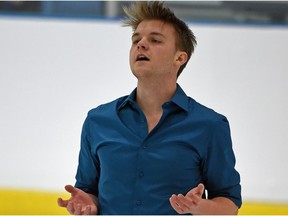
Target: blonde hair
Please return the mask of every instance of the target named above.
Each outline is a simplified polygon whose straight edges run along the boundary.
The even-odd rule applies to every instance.
[[[193,52],[197,43],[196,39],[193,33],[189,28],[186,23],[181,20],[177,17],[175,15],[168,7],[164,6],[164,3],[160,1],[142,1],[134,3],[128,7],[123,7],[124,12],[127,16],[123,23],[124,26],[131,26],[133,31],[135,31],[139,24],[144,20],[160,20],[164,22],[172,25],[175,29],[177,34],[176,37],[176,48],[187,53],[188,57],[186,63],[181,66],[178,71],[177,78],[181,73],[187,64]]]

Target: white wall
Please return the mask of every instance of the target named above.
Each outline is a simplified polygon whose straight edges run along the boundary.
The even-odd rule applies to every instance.
[[[128,54],[130,46],[131,29],[121,27],[121,23],[93,21],[24,19],[0,17],[0,24],[0,183],[0,187],[13,187],[61,190],[66,183],[73,184],[77,164],[81,127],[89,109],[120,96],[130,93],[136,84],[136,79],[129,73]],[[199,40],[196,51],[186,69],[179,79],[179,83],[189,95],[204,104],[227,116],[230,122],[237,161],[237,167],[242,177],[243,197],[247,200],[277,201],[288,202],[288,189],[286,185],[288,178],[286,166],[288,160],[286,156],[288,135],[288,103],[287,98],[288,84],[288,29],[277,27],[202,25],[190,23],[190,25]]]

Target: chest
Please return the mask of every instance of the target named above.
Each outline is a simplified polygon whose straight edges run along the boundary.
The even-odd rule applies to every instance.
[[[147,126],[148,132],[149,134],[152,131],[159,122],[161,118],[162,114],[163,113],[158,113],[160,114],[152,115],[146,115]]]

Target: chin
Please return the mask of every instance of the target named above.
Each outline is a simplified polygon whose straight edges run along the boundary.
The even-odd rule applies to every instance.
[[[149,73],[150,75],[150,71],[146,69],[140,68],[134,69],[136,68],[132,69],[132,72],[134,76],[138,78],[139,77],[147,76]]]

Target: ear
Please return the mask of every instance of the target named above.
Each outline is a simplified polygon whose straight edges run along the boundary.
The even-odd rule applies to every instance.
[[[175,56],[176,56],[176,64],[180,67],[187,62],[188,58],[188,56],[186,52],[182,51],[178,51]]]

